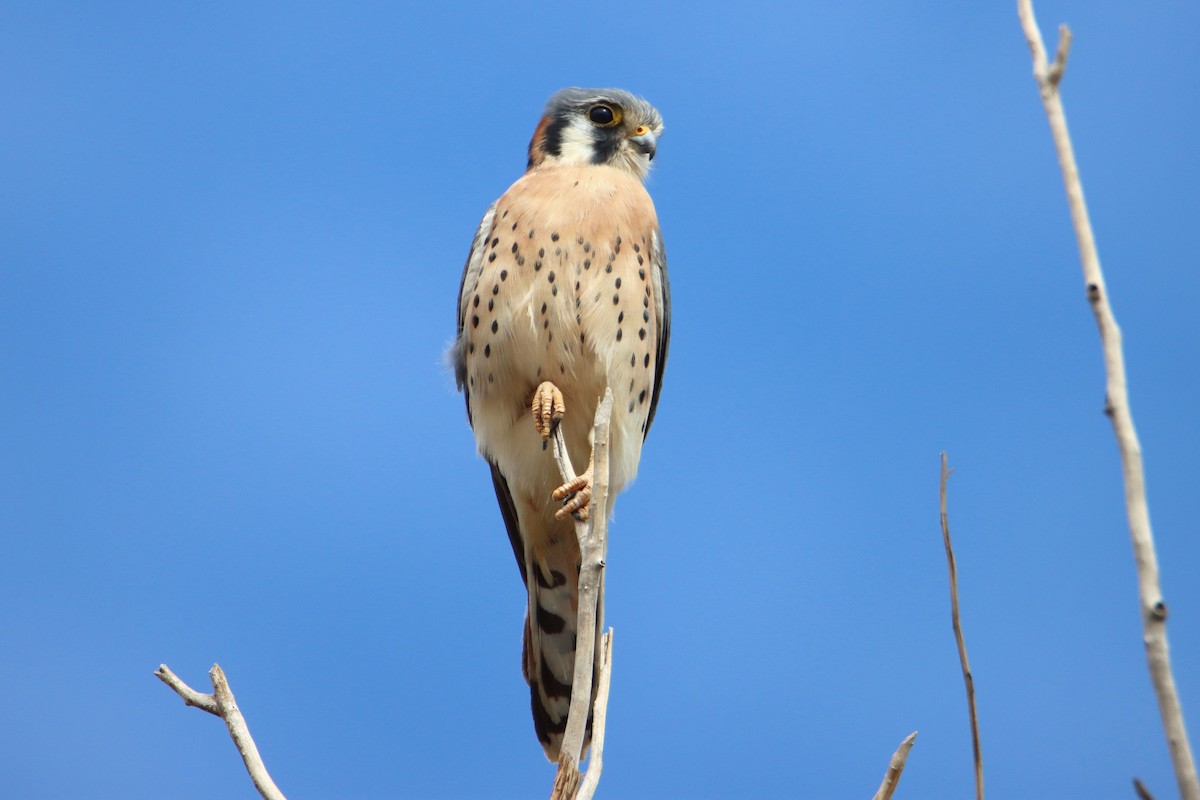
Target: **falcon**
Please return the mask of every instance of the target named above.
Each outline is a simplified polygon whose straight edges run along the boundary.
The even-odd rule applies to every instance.
[[[581,558],[573,520],[611,511],[615,496],[636,477],[643,441],[656,413],[669,341],[670,305],[666,258],[654,205],[644,186],[663,126],[657,109],[624,90],[566,88],[551,96],[529,144],[527,170],[485,213],[476,232],[462,276],[457,312],[457,336],[449,354],[480,452],[489,463],[495,492],[527,594],[521,670],[530,688],[534,728],[548,758],[556,762],[567,720],[575,657],[577,594]],[[608,508],[591,509],[593,419],[606,386],[613,392]],[[589,464],[576,480],[563,484],[547,441],[560,426],[573,464]]]

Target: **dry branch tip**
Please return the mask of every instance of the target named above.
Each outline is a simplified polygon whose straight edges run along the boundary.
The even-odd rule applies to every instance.
[[[882,783],[874,796],[873,800],[890,800],[897,787],[908,757],[917,736],[918,732],[914,731],[903,740],[891,758]]]
[[[1065,72],[1066,64],[1072,40],[1072,34],[1067,24],[1061,24],[1059,28],[1059,39],[1057,45],[1055,59],[1053,63],[1048,66],[1046,73],[1046,79],[1052,86],[1057,87]]]

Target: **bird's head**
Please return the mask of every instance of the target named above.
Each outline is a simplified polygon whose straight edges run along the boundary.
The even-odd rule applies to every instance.
[[[617,167],[645,179],[656,151],[657,139],[663,129],[662,118],[658,111],[646,101],[624,90],[565,88],[552,95],[530,143],[528,167],[556,164],[578,166],[591,164]]]

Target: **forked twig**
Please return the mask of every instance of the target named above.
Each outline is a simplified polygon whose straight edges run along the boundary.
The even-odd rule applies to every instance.
[[[1093,312],[1101,339],[1106,375],[1105,412],[1110,418],[1120,455],[1127,516],[1136,565],[1146,657],[1179,790],[1182,800],[1200,800],[1200,785],[1171,665],[1166,630],[1167,607],[1161,591],[1157,558],[1149,517],[1141,449],[1129,406],[1121,332],[1108,301],[1107,292],[1059,90],[1070,46],[1070,31],[1062,25],[1054,63],[1048,63],[1045,47],[1030,0],[1018,0],[1018,13],[1033,60],[1033,71],[1057,152],[1081,258],[1086,295]]]
[[[947,481],[953,470],[948,468],[947,455],[944,450],[941,454],[941,470],[939,486],[940,512],[940,519],[944,545],[947,557],[951,602],[952,624],[960,660],[967,698],[972,740],[976,799],[983,800],[984,796],[983,763],[980,743],[977,710],[973,678],[963,637],[959,606],[956,560],[951,541],[948,521],[947,504]]]
[[[155,675],[179,695],[187,705],[196,707],[223,719],[256,788],[264,800],[287,800],[270,776],[252,738],[223,671],[218,665],[214,664],[209,674],[214,688],[213,694],[203,694],[195,691],[173,673],[164,663],[155,671]]]

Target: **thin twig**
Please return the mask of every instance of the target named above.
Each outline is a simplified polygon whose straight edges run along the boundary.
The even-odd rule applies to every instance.
[[[573,481],[577,476],[572,464],[563,433],[563,428],[561,424],[555,427],[552,438],[553,448],[553,455],[561,475],[564,484]]]
[[[1135,791],[1138,796],[1139,800],[1154,800],[1153,796],[1146,788],[1139,779],[1134,778],[1133,783]]]
[[[597,651],[596,634],[603,621],[603,598],[604,568],[607,545],[607,515],[609,480],[609,446],[612,399],[611,391],[607,389],[596,412],[593,436],[593,469],[591,507],[587,522],[576,521],[575,527],[580,546],[581,562],[577,602],[576,651],[570,705],[551,799],[576,797],[580,787],[579,764],[581,760],[589,717],[603,717],[604,709],[600,707],[601,692],[592,695],[593,675],[602,682],[608,681],[605,671],[611,668],[611,660]],[[575,477],[560,425],[554,433],[554,455],[565,482]],[[594,758],[594,752],[587,769],[593,793],[603,762]],[[602,698],[607,703],[607,689]]]
[[[972,739],[975,782],[975,791],[977,800],[983,800],[984,796],[983,763],[980,743],[977,710],[973,678],[968,658],[962,631],[959,604],[956,561],[950,537],[947,508],[947,481],[953,470],[948,468],[947,455],[944,450],[941,454],[941,471],[939,488],[940,508],[940,521],[947,558],[951,601],[952,623],[966,691]]]
[[[593,727],[588,766],[576,796],[576,800],[591,800],[595,793],[603,766],[603,753],[606,723],[606,711],[611,682],[611,666],[613,631],[611,627],[601,638],[600,649],[599,670],[593,716]]]
[[[1070,32],[1062,26],[1054,66],[1048,66],[1045,48],[1030,0],[1018,0],[1018,13],[1033,60],[1033,70],[1057,152],[1080,253],[1087,298],[1091,306],[1100,335],[1106,372],[1106,395],[1105,412],[1110,418],[1121,459],[1126,509],[1137,572],[1145,652],[1181,799],[1200,800],[1200,783],[1171,666],[1166,628],[1167,608],[1161,592],[1156,552],[1149,517],[1141,449],[1129,407],[1121,331],[1111,310],[1059,90],[1069,48]]]
[[[194,690],[171,671],[166,665],[162,664],[154,673],[158,677],[182,698],[186,705],[198,708],[216,716],[221,716],[221,712],[213,695],[200,693]]]
[[[907,758],[917,736],[918,732],[914,731],[903,740],[891,758],[882,783],[874,796],[873,800],[890,800],[897,787],[906,763]]]
[[[1059,26],[1059,38],[1054,61],[1046,67],[1046,80],[1056,88],[1064,75],[1072,37],[1070,29],[1064,24]]]
[[[180,679],[164,664],[156,670],[155,675],[179,695],[185,703],[218,716],[223,719],[256,788],[264,800],[287,800],[268,773],[234,697],[225,675],[218,664],[214,664],[209,674],[215,691],[210,695],[197,692]]]

